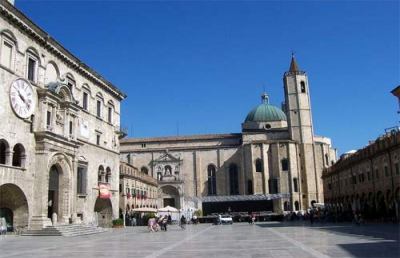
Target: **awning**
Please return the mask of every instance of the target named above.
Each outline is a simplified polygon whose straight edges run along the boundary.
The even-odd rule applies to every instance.
[[[156,213],[157,211],[157,209],[145,207],[141,207],[143,208],[136,208],[131,210],[134,212],[151,212]]]
[[[201,198],[201,201],[205,203],[210,202],[225,202],[246,201],[254,201],[271,200],[283,198],[289,198],[291,194],[285,193],[281,193],[277,194],[264,194],[244,195],[238,195],[218,196],[206,196]]]
[[[158,209],[158,211],[163,212],[177,212],[179,211],[175,208],[171,206],[166,206],[166,207]]]

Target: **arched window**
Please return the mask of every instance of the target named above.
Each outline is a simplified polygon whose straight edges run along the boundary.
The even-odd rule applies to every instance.
[[[35,83],[37,82],[37,73],[39,60],[38,56],[39,56],[36,50],[32,48],[29,48],[26,53],[27,61],[26,69],[27,67],[26,74],[26,78],[31,81]]]
[[[108,112],[107,119],[108,123],[112,123],[111,124],[113,123],[113,119],[114,105],[112,101],[110,101],[112,100],[108,101]]]
[[[90,94],[91,96],[90,91],[90,87],[86,84],[85,83],[82,87],[83,94],[82,97],[82,108],[87,111],[89,110],[89,104]]]
[[[25,159],[25,150],[22,144],[16,144],[13,149],[13,155],[12,166],[20,167],[24,167]]]
[[[289,211],[290,209],[289,203],[290,202],[286,201],[284,203],[284,211]]]
[[[0,64],[5,67],[11,70],[14,70],[15,56],[16,52],[17,54],[16,47],[17,43],[14,35],[9,31],[3,31],[1,34],[1,55]]]
[[[3,139],[1,140],[0,141],[0,164],[7,164],[8,162],[7,157],[8,159],[9,150],[9,146],[7,142]]]
[[[281,165],[282,171],[288,171],[288,160],[287,158],[283,158],[281,161]]]
[[[263,161],[259,158],[257,159],[256,160],[255,164],[256,166],[256,172],[263,172]]]
[[[306,93],[306,88],[305,83],[306,82],[302,81],[300,82],[301,92],[302,93]]]
[[[207,169],[208,175],[208,182],[207,180],[208,188],[208,195],[216,195],[216,169],[214,165],[210,164]]]
[[[98,118],[102,118],[102,114],[103,112],[102,110],[104,99],[101,93],[97,93],[96,96],[96,115]]]
[[[76,86],[76,82],[75,79],[72,74],[68,73],[67,74],[65,77],[66,77],[66,83],[71,92],[71,94],[73,94],[75,86]]]
[[[141,168],[141,172],[147,175],[148,175],[148,168],[144,166],[142,167]]]
[[[295,210],[298,211],[299,209],[299,202],[297,201],[296,200],[294,204],[295,206]]]
[[[230,189],[230,193],[231,195],[235,195],[239,194],[239,183],[238,172],[238,168],[236,164],[231,164],[229,168],[229,175]]]
[[[107,167],[105,177],[105,182],[108,183],[111,181],[111,171],[110,167]]]
[[[167,165],[164,167],[164,169],[165,173],[163,174],[168,175],[172,175],[172,170],[171,166]]]
[[[293,189],[294,192],[298,192],[298,179],[297,178],[293,178],[293,187],[294,191]]]
[[[100,164],[98,171],[98,182],[101,183],[99,182],[104,182],[104,178],[105,174],[104,167],[101,165]]]

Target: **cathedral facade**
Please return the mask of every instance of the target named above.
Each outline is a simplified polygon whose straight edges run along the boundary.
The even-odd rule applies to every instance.
[[[166,137],[122,139],[121,144],[121,159],[147,172],[158,180],[158,207],[170,205],[185,211],[191,209],[203,209],[205,214],[230,211],[269,211],[278,212],[308,209],[314,203],[323,202],[322,170],[336,161],[336,150],[332,148],[331,139],[314,135],[308,79],[306,73],[300,70],[293,56],[289,70],[285,72],[283,78],[284,83],[285,101],[282,109],[269,104],[269,97],[264,92],[261,103],[250,111],[242,124],[242,133]]]
[[[0,217],[4,217],[9,225],[16,229],[40,229],[53,224],[85,223],[110,226],[113,218],[118,218],[119,156],[120,101],[126,97],[123,93],[78,59],[7,1],[0,1],[0,98],[3,100],[0,105]]]

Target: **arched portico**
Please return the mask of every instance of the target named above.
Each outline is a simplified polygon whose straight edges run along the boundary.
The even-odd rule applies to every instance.
[[[28,226],[29,216],[29,212],[28,203],[25,195],[23,191],[17,185],[13,184],[4,184],[0,186],[0,217],[5,217],[7,224],[11,225],[14,230],[19,228],[23,228]]]

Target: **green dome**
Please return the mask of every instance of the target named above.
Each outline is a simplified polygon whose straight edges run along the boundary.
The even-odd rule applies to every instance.
[[[267,122],[287,120],[285,113],[280,109],[268,103],[268,96],[264,93],[262,97],[263,102],[262,104],[256,107],[249,112],[245,120],[245,122]]]

